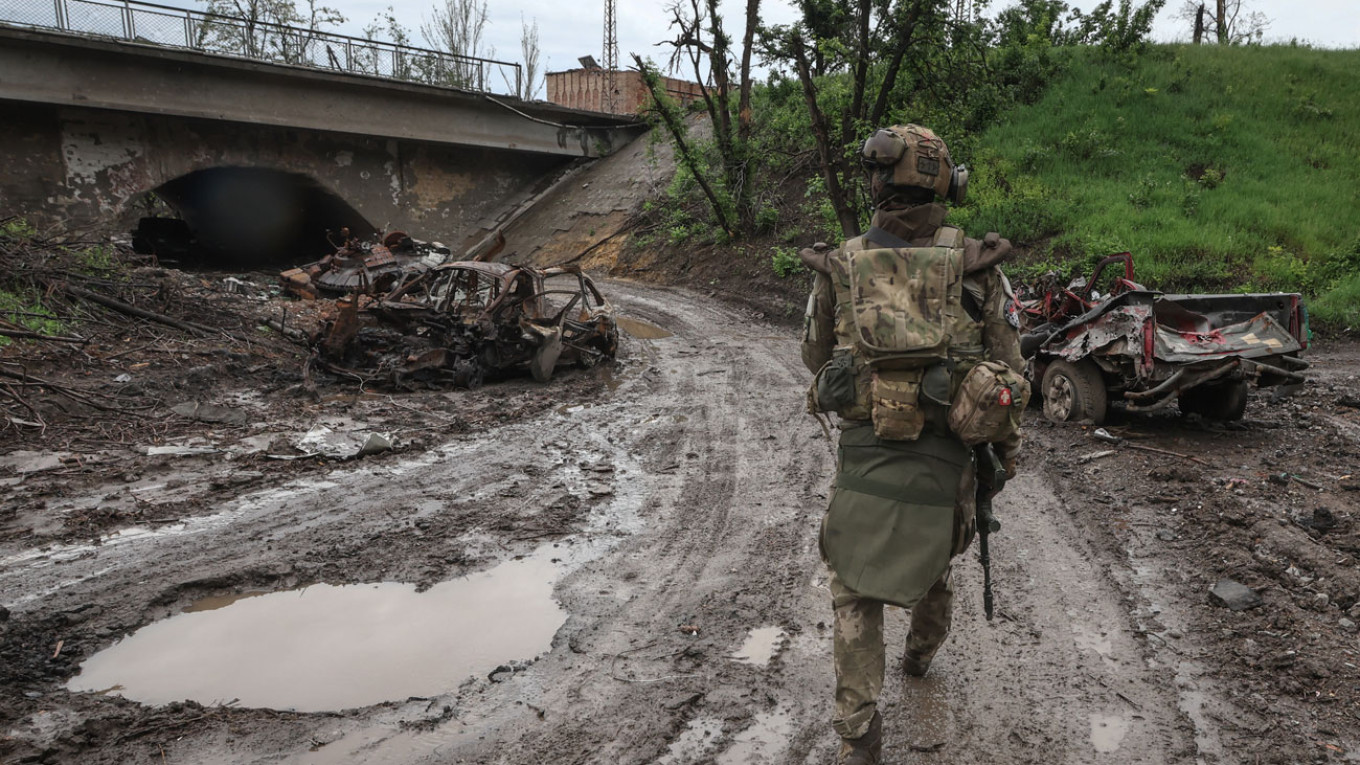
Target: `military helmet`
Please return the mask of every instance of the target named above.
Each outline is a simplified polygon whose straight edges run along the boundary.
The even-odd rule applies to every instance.
[[[952,202],[963,202],[969,173],[966,167],[954,164],[946,144],[930,129],[914,124],[906,124],[880,129],[865,141],[861,149],[862,159],[872,172],[877,171],[885,186],[927,189]]]

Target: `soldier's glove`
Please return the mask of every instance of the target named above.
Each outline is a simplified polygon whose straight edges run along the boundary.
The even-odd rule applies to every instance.
[[[1017,474],[1017,459],[1015,456],[1011,456],[1004,459],[1002,464],[1008,481],[1013,480]]]
[[[828,253],[834,249],[831,245],[821,242],[817,242],[810,248],[802,248],[799,253],[800,259],[805,266],[811,270],[824,274],[829,273],[829,266],[827,261]]]

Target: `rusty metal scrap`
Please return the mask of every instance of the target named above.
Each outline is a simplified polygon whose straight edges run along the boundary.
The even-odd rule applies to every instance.
[[[547,381],[561,364],[591,366],[616,354],[618,333],[613,308],[587,276],[574,266],[542,269],[476,261],[463,261],[422,269],[409,269],[386,293],[375,296],[356,294],[337,300],[337,309],[318,339],[316,361],[331,371],[369,381],[383,381],[403,388],[416,383],[472,388],[487,378],[527,371],[538,381]]]
[[[414,240],[404,232],[396,231],[387,234],[381,242],[362,242],[350,236],[348,229],[341,229],[342,242],[334,252],[315,262],[284,271],[280,275],[281,284],[287,293],[305,299],[316,299],[322,295],[343,295],[351,293],[379,294],[387,292],[410,275],[422,273],[447,261],[451,251],[442,245]]]

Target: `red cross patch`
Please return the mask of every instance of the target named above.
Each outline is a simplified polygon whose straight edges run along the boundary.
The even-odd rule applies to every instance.
[[[1013,403],[1013,397],[1012,390],[1008,387],[1002,387],[998,396],[998,405],[1003,406],[1011,406]]]

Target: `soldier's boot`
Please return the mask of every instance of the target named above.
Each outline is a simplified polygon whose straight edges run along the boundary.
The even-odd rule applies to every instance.
[[[882,722],[881,715],[875,711],[867,731],[864,735],[856,739],[843,739],[836,760],[836,765],[879,765],[881,761],[882,737]]]
[[[934,656],[948,636],[952,615],[952,582],[947,571],[931,588],[926,595],[912,610],[911,621],[902,662],[903,671],[907,676],[921,677],[926,675]]]
[[[918,677],[922,677],[926,675],[928,671],[933,657],[923,655],[908,648],[904,654],[903,659],[903,672],[909,676]]]

